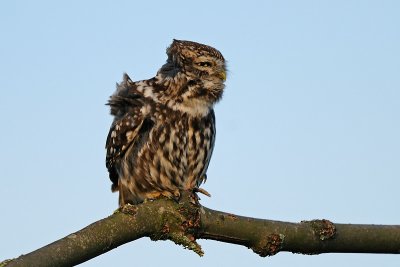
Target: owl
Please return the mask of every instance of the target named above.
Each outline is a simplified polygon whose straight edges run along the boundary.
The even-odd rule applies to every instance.
[[[106,165],[112,185],[112,191],[119,191],[119,205],[132,204],[137,204],[149,199],[164,197],[177,199],[186,191],[194,195],[198,192],[209,194],[199,186],[206,180],[206,173],[213,150],[216,132],[213,106],[222,98],[226,76],[226,66],[224,58],[220,52],[212,47],[191,41],[173,40],[172,44],[167,49],[167,61],[158,71],[155,77],[147,80],[132,81],[128,75],[124,74],[122,82],[118,84],[115,92],[110,98],[108,104],[114,118],[106,142]]]

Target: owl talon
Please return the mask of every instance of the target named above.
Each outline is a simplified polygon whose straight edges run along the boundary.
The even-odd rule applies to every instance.
[[[209,197],[211,197],[211,194],[204,189],[202,188],[195,188],[194,187],[193,192],[198,192],[203,194]]]

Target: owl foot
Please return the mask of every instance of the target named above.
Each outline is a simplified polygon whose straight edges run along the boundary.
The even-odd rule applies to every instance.
[[[146,193],[144,201],[145,202],[162,198],[172,199],[177,200],[180,198],[180,194],[179,191],[172,193],[168,191],[164,191],[160,192],[159,191],[156,191],[152,192]]]
[[[186,200],[188,199],[190,203],[197,205],[201,205],[200,204],[199,202],[200,198],[197,193],[198,192],[203,194],[209,197],[211,197],[211,195],[205,190],[201,188],[195,188],[191,190],[186,190],[181,192],[181,196],[179,200],[179,202],[185,201],[186,198]]]

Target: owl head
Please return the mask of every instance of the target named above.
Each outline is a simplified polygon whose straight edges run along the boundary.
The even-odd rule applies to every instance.
[[[226,79],[226,68],[225,59],[219,51],[212,47],[202,44],[190,41],[175,40],[175,38],[172,43],[167,49],[168,58],[166,64],[165,63],[158,73],[163,77],[161,81],[167,89],[164,91],[168,98],[175,100],[177,109],[196,112],[199,110],[205,111],[199,113],[207,113],[210,108],[218,101],[222,98],[223,90],[225,86],[224,82]]]
[[[185,74],[194,79],[218,78],[222,82],[224,82],[226,78],[226,69],[225,60],[221,53],[215,48],[202,44],[190,41],[178,40],[174,39],[172,44],[167,48],[168,61],[174,63],[175,66],[182,70]]]

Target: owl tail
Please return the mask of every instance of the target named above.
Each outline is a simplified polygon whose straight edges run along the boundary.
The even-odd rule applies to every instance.
[[[119,185],[114,183],[111,185],[111,190],[113,193],[119,191]]]

